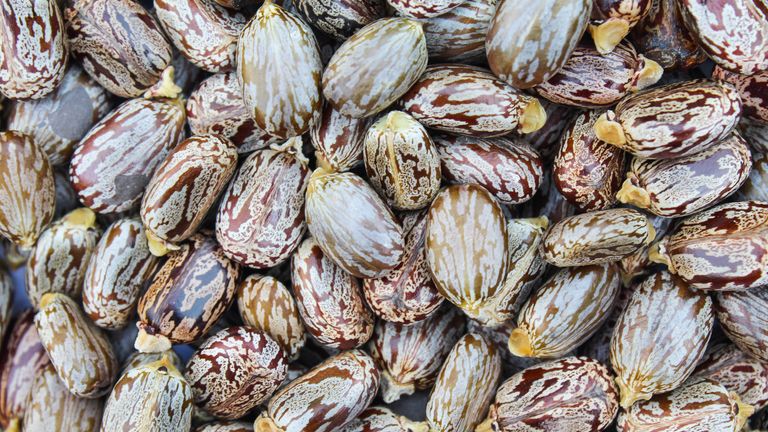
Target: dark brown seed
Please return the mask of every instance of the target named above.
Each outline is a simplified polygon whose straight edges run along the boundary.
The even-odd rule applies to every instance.
[[[347,171],[362,163],[364,158],[363,153],[365,135],[371,119],[358,119],[344,115],[328,103],[325,103],[320,121],[311,128],[311,142],[314,147],[318,165],[332,171],[342,172]]]
[[[293,5],[298,9],[309,24],[338,41],[344,41],[358,30],[368,24],[387,15],[386,4],[383,0],[333,0],[329,1],[311,0],[299,0]]]
[[[741,75],[716,66],[713,71],[712,78],[718,80],[730,83],[738,90],[742,100],[742,116],[761,123],[768,123],[768,71],[756,73],[751,75]]]
[[[447,12],[437,16],[424,20],[424,31],[430,59],[435,62],[480,63],[485,60],[485,39],[491,20],[496,12],[497,0],[467,0]]]

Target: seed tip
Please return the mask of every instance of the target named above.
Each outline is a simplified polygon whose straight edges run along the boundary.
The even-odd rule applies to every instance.
[[[623,183],[622,187],[616,195],[616,199],[620,202],[625,204],[629,204],[642,209],[647,209],[650,205],[650,194],[644,189],[635,185],[636,181],[635,177],[629,174],[627,178]]]
[[[598,52],[603,55],[611,53],[615,48],[627,35],[630,29],[629,23],[624,19],[616,18],[612,18],[598,24],[590,24],[588,29],[591,35]]]
[[[172,345],[168,338],[159,334],[149,334],[146,330],[145,326],[140,326],[138,334],[135,341],[134,346],[137,350],[143,353],[158,353],[171,349]]]
[[[534,351],[529,337],[527,333],[522,327],[518,327],[511,332],[508,344],[508,348],[513,355],[520,357],[534,357]]]
[[[598,118],[593,127],[595,133],[597,138],[607,143],[618,146],[626,145],[626,139],[623,128],[620,123],[614,120],[615,114],[611,111],[607,111]]]
[[[755,407],[747,403],[743,402],[738,394],[734,392],[728,392],[737,410],[736,417],[737,424],[735,430],[738,431],[742,430],[748,419],[755,411]]]
[[[96,215],[90,208],[84,207],[73,210],[63,217],[63,221],[67,224],[73,226],[81,227],[85,229],[92,228],[95,226],[96,220]]]
[[[494,431],[493,427],[494,421],[490,415],[488,418],[487,418],[481,423],[476,427],[475,432],[492,432]]]
[[[547,119],[547,115],[545,110],[538,99],[532,98],[531,100],[524,109],[521,120],[521,132],[524,134],[532,133],[542,128],[545,124]]]
[[[254,422],[254,432],[285,432],[275,424],[273,420],[268,417],[266,413],[262,413]]]
[[[639,91],[657,83],[663,75],[664,71],[663,67],[656,62],[641,55],[640,56],[642,68],[638,73],[635,85],[633,86],[632,91]]]

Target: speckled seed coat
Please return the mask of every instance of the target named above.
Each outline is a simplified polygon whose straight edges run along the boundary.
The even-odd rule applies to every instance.
[[[235,68],[237,43],[240,32],[248,21],[244,15],[221,6],[212,1],[198,0],[154,0],[154,11],[167,36],[177,49],[193,64],[208,72],[216,73],[233,71]]]
[[[83,204],[98,213],[114,213],[128,211],[138,207],[142,195],[154,171],[171,149],[183,139],[185,118],[184,108],[180,100],[160,100],[132,99],[122,104],[96,124],[80,142],[73,155],[69,172],[71,182]]]
[[[532,198],[542,184],[543,170],[543,162],[539,154],[521,140],[504,138],[489,139],[461,136],[440,135],[434,137],[442,164],[442,174],[445,180],[452,183],[481,185],[501,203],[510,205],[523,203]]]
[[[431,388],[436,379],[442,364],[455,344],[464,333],[465,320],[461,312],[457,309],[446,305],[424,320],[411,325],[406,325],[378,320],[372,338],[369,344],[369,350],[381,373],[381,394],[385,403],[391,403],[399,399],[403,395],[413,394],[416,390],[426,390]]]
[[[25,287],[28,298],[33,306],[37,308],[42,295],[49,292],[60,292],[79,301],[86,272],[86,268],[94,252],[101,233],[99,228],[95,224],[95,215],[89,209],[81,209],[72,212],[55,223],[43,232],[28,258],[25,275]],[[79,219],[83,213],[86,219]]]
[[[402,227],[392,212],[372,188],[361,178],[351,173],[330,173],[320,168],[315,170],[310,179],[306,194],[305,212],[308,228],[325,254],[345,271],[356,277],[367,278],[380,277],[400,263],[404,254],[404,235]],[[362,226],[366,227],[365,231],[357,228]]]
[[[526,133],[537,130],[543,126],[546,115],[536,99],[521,92],[494,76],[485,68],[455,64],[429,66],[418,80],[402,98],[400,102],[404,110],[427,127],[446,132],[481,137],[503,136],[515,131]]]
[[[613,420],[618,410],[618,394],[608,370],[601,363],[586,357],[569,357],[540,364],[519,372],[504,382],[498,389],[487,420],[477,428],[477,432],[559,431],[580,432],[600,431],[606,428]]]
[[[655,236],[655,231],[646,217],[637,210],[618,208],[586,213],[568,217],[553,225],[546,234],[540,247],[540,251],[545,260],[551,264],[562,267],[608,263],[618,261],[652,242]]]
[[[598,361],[612,371],[612,366],[610,362],[610,351],[611,339],[618,320],[629,302],[636,285],[623,285],[619,292],[612,308],[609,313],[607,318],[597,332],[595,332],[591,338],[578,348],[577,353]]]
[[[514,318],[534,287],[538,285],[547,268],[546,264],[537,251],[548,223],[545,217],[531,219],[511,219],[507,221],[508,245],[508,263],[507,272],[503,283],[496,293],[482,304],[475,319],[487,326],[497,326]]]
[[[43,230],[52,220],[55,207],[55,194],[53,172],[47,157],[42,149],[36,145],[30,136],[12,131],[0,132],[0,235],[10,240],[15,244],[24,248],[31,248]]]
[[[137,349],[144,352],[158,351],[151,346],[144,346],[139,342],[143,333],[163,339],[162,350],[170,348],[170,343],[186,343],[194,341],[205,335],[231,304],[234,299],[237,279],[239,275],[239,266],[229,260],[215,240],[202,234],[195,234],[176,251],[169,254],[165,263],[156,274],[151,284],[139,301],[138,306],[140,335],[137,339]]]
[[[5,340],[5,335],[10,326],[11,320],[11,315],[14,296],[14,285],[10,273],[4,268],[0,270],[0,340]]]
[[[106,402],[101,429],[105,431],[128,430],[139,430],[149,432],[165,432],[188,431],[191,427],[194,406],[191,387],[184,378],[169,361],[165,359],[128,371],[115,385]]]
[[[170,65],[172,58],[171,47],[154,18],[138,3],[116,0],[77,0],[65,13],[65,21],[69,48],[73,57],[78,60],[88,74],[108,91],[120,97],[129,98],[138,96],[158,82],[164,69]]]
[[[216,237],[227,256],[243,265],[256,268],[272,267],[286,260],[301,240],[306,228],[304,212],[305,193],[309,180],[309,169],[301,157],[291,152],[266,149],[251,154],[240,167],[221,199],[216,220]]]
[[[359,417],[339,430],[339,432],[424,432],[425,425],[413,422],[403,416],[397,415],[388,408],[381,406],[369,408],[362,412]]]
[[[244,323],[263,332],[277,342],[283,350],[287,361],[292,361],[297,359],[306,339],[306,334],[296,302],[287,288],[279,281],[273,277],[254,274],[244,279],[239,285],[236,297],[239,312]]]
[[[426,410],[426,418],[431,431],[472,431],[484,418],[493,399],[501,372],[501,364],[498,350],[484,337],[477,334],[467,334],[456,343],[443,364],[429,398]]]
[[[768,46],[764,42],[768,36],[765,5],[759,0],[738,0],[727,2],[704,2],[693,0],[680,0],[678,6],[686,24],[701,47],[711,59],[721,66],[734,72],[749,75],[768,69]]]
[[[423,320],[432,314],[442,304],[444,299],[439,293],[432,279],[426,259],[424,248],[427,222],[426,212],[421,211],[407,214],[403,216],[403,226],[405,230],[405,237],[404,254],[400,263],[393,269],[381,277],[363,279],[363,290],[367,304],[378,317],[386,321],[400,323],[407,325]]]
[[[328,103],[324,103],[323,111],[319,122],[311,127],[311,142],[316,151],[315,153],[318,165],[339,172],[347,171],[362,163],[364,158],[363,153],[365,135],[370,123],[370,119],[358,119],[344,115]]]
[[[713,79],[724,81],[733,85],[738,91],[741,97],[743,104],[742,116],[764,123],[768,121],[768,72],[759,72],[748,76],[738,74],[716,66],[712,74]]]
[[[564,66],[549,80],[535,87],[537,94],[555,103],[585,108],[607,107],[613,105],[626,95],[654,84],[660,79],[663,71],[658,64],[638,54],[630,43],[626,42],[621,43],[610,53],[603,55],[598,52],[592,41],[585,40],[578,45]]]
[[[55,368],[49,364],[37,375],[30,393],[30,398],[24,416],[23,429],[30,431],[60,431],[65,430],[73,432],[96,432],[100,429],[104,401],[100,399],[87,399],[73,395],[63,384],[57,375]]]
[[[34,324],[34,312],[30,309],[20,313],[16,318],[5,339],[3,349],[0,353],[0,427],[8,428],[10,424],[21,422],[25,411],[28,405],[29,396],[36,376],[49,362],[49,358],[41,342]]]
[[[439,154],[425,128],[411,116],[401,111],[392,111],[371,125],[367,132],[364,147],[364,159],[367,174],[373,186],[391,207],[402,210],[415,210],[428,206],[440,189],[441,167]]]
[[[35,314],[35,326],[45,349],[62,382],[70,392],[78,396],[88,398],[97,398],[108,393],[118,371],[118,364],[111,345],[106,335],[83,315],[78,304],[68,296],[58,293],[47,293],[41,298],[39,311]]]
[[[425,38],[421,23],[412,19],[396,17],[381,19],[365,26],[348,39],[333,55],[324,71],[322,81],[324,98],[343,114],[357,118],[372,116],[383,110],[404,94],[418,79],[426,67],[428,58]]]
[[[651,0],[651,7],[649,13],[633,28],[631,39],[638,51],[642,53],[648,58],[654,60],[666,70],[683,69],[689,69],[703,62],[707,57],[684,24],[682,17],[677,6],[677,0]]]
[[[270,400],[266,409],[254,424],[255,431],[260,432],[279,430],[286,432],[300,432],[310,430],[317,432],[330,432],[351,422],[364,410],[368,407],[375,396],[379,385],[379,373],[372,359],[360,349],[343,352],[328,359],[288,385],[277,392]]]
[[[768,290],[764,286],[742,292],[720,292],[715,297],[715,311],[725,333],[740,349],[752,356],[764,362],[768,362]]]
[[[386,4],[383,0],[336,0],[330,1],[308,0],[298,0],[294,5],[309,24],[338,41],[344,41],[362,27],[374,21],[387,15]]]
[[[740,96],[734,87],[706,80],[694,80],[671,84],[643,91],[630,96],[621,101],[614,110],[603,114],[594,127],[599,138],[617,146],[636,156],[651,159],[663,159],[687,156],[703,150],[715,144],[728,136],[738,122],[742,104]]]
[[[755,152],[762,153],[768,153],[768,124],[761,122],[752,120],[746,117],[742,117],[738,127],[741,133],[750,145],[750,146]]]
[[[237,72],[243,88],[243,102],[258,126],[269,134],[282,138],[289,138],[303,134],[318,120],[321,105],[320,90],[320,79],[322,68],[317,41],[310,27],[300,19],[268,0],[241,32],[237,50]]]
[[[91,126],[111,110],[112,104],[108,93],[92,79],[77,65],[73,64],[69,68],[60,85],[46,97],[38,100],[18,100],[9,104],[7,123],[7,128],[30,135],[35,142],[47,155],[52,165],[61,165],[67,162],[79,140],[87,133]]]
[[[647,245],[629,256],[623,258],[618,263],[622,276],[622,281],[625,286],[629,286],[635,277],[648,274],[652,269],[651,261],[649,256],[651,245]],[[657,238],[661,238],[674,228],[679,219],[667,218],[652,215],[648,215],[649,219],[654,228]]]
[[[752,166],[750,150],[746,142],[737,131],[723,141],[695,154],[675,159],[652,160],[639,158],[634,158],[629,166],[627,178],[617,196],[620,201],[644,209],[663,217],[681,217],[696,213],[721,201],[732,194],[746,181]]]
[[[753,153],[752,158],[752,168],[747,179],[737,193],[736,197],[741,200],[768,201],[768,154],[764,153]]]
[[[226,137],[236,146],[239,153],[243,153],[261,149],[278,142],[277,138],[271,136],[256,126],[255,122],[248,112],[242,100],[242,94],[237,74],[233,72],[213,75],[202,81],[190,95],[186,105],[187,120],[193,135],[214,134],[220,134]]]
[[[477,316],[481,305],[497,292],[504,280],[508,263],[508,238],[505,219],[501,207],[489,192],[477,185],[458,185],[446,188],[439,194],[429,209],[425,245],[427,262],[438,290],[447,300],[458,306],[471,317]]]
[[[461,4],[462,0],[387,0],[388,4],[397,11],[399,15],[418,19],[429,18],[441,15],[451,10]]]
[[[234,419],[242,417],[252,409],[268,399],[278,387],[286,375],[287,361],[279,344],[265,333],[242,326],[225,329],[208,339],[188,361],[184,376],[192,388],[195,404],[219,418]]]
[[[340,350],[355,348],[368,341],[373,331],[374,317],[366,305],[361,290],[359,281],[334,263],[322,250],[314,238],[309,237],[301,244],[292,257],[291,265],[293,289],[299,311],[307,331],[319,345]]]
[[[768,242],[768,203],[757,201],[744,201],[723,204],[702,212],[683,221],[669,236],[662,240],[657,250],[652,252],[651,260],[668,264],[669,270],[695,289],[732,291],[750,289],[768,284],[768,254],[764,253],[765,246]]]
[[[523,89],[532,87],[546,81],[553,76],[567,61],[587,26],[592,4],[592,0],[544,0],[533,3],[514,1],[501,2],[490,25],[486,40],[486,51],[489,65],[494,74],[514,87]]]
[[[122,362],[120,376],[121,377],[127,372],[133,369],[135,369],[163,359],[164,355],[168,357],[168,361],[180,372],[184,370],[184,365],[175,351],[171,350],[155,353],[143,353],[138,351],[134,351]]]
[[[768,405],[768,364],[751,357],[732,344],[723,344],[712,348],[698,365],[693,375],[695,377],[708,378],[721,384],[729,391],[737,394],[742,402],[752,405],[756,412]]]
[[[540,287],[535,290],[521,309],[517,321],[518,327],[513,331],[509,341],[509,347],[513,354],[523,357],[559,358],[581,345],[598,330],[608,317],[617,297],[621,287],[620,275],[617,266],[612,264],[575,267],[561,269]]]
[[[650,11],[652,0],[594,0],[589,28],[588,29],[601,54],[610,54],[621,41],[638,22]]]
[[[496,12],[497,0],[468,0],[463,2],[456,7],[440,15],[424,20],[424,30],[429,58],[435,62],[480,63],[485,59],[485,38],[491,20]]]
[[[253,426],[251,422],[235,421],[215,421],[217,422],[210,423],[197,427],[193,432],[253,432]]]
[[[668,432],[706,432],[715,431],[734,432],[742,430],[747,418],[754,412],[753,408],[741,402],[735,394],[729,393],[726,388],[714,381],[708,380],[693,380],[670,393],[654,396],[651,400],[640,402],[620,413],[618,417],[617,430],[621,432],[659,431]]]
[[[125,327],[132,317],[142,288],[149,280],[157,267],[158,259],[149,250],[143,226],[138,218],[126,218],[116,221],[105,230],[87,266],[82,290],[84,312],[97,326],[110,330],[115,330]]]
[[[563,133],[552,171],[552,176],[556,187],[567,200],[581,209],[587,211],[603,210],[614,206],[616,199],[615,195],[621,187],[627,158],[623,150],[598,139],[593,130],[594,125],[600,115],[600,111],[584,111],[578,115]]]
[[[692,289],[667,272],[660,272],[646,278],[634,291],[616,326],[611,340],[610,359],[621,395],[621,406],[626,409],[638,400],[648,400],[655,394],[667,392],[680,386],[693,372],[696,365],[703,355],[709,339],[714,320],[711,300],[706,293]]]
[[[0,75],[0,93],[12,99],[37,99],[45,96],[51,92],[62,82],[67,66],[68,54],[59,2],[43,0],[5,0],[0,3]]]
[[[140,211],[141,217],[148,236],[163,243],[174,244],[185,240],[197,231],[204,218],[235,171],[237,163],[237,152],[233,144],[226,138],[220,135],[202,135],[188,138],[173,149],[155,171],[144,194]]]

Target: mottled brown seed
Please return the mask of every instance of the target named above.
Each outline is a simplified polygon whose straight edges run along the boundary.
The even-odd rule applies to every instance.
[[[546,113],[537,99],[519,91],[491,74],[489,70],[478,67],[455,64],[429,66],[400,101],[404,110],[427,127],[446,132],[481,137],[503,136],[515,131],[523,133],[531,133],[541,128],[546,120]]]
[[[768,362],[768,290],[765,286],[741,292],[720,292],[714,297],[717,316],[725,333],[742,351],[763,362]]]
[[[216,220],[216,237],[224,252],[231,259],[246,266],[262,269],[275,266],[286,260],[300,243],[306,227],[304,214],[305,194],[309,180],[309,169],[300,149],[301,138],[292,138],[280,148],[260,150],[250,155],[240,167],[221,198]]]
[[[52,165],[65,165],[79,140],[84,136],[93,125],[110,111],[113,105],[109,93],[88,76],[78,65],[73,64],[69,68],[61,83],[51,94],[40,100],[16,100],[10,104],[7,114],[7,128],[30,135],[35,142],[47,155]]]
[[[491,20],[496,12],[497,0],[467,0],[447,12],[425,20],[423,28],[425,35],[429,57],[435,62],[480,63],[485,60],[485,39]]]
[[[379,384],[379,373],[372,359],[361,350],[351,350],[335,355],[312,369],[307,373],[289,384],[279,391],[271,398],[265,411],[255,420],[254,427],[255,432],[300,432],[309,430],[317,432],[330,432],[351,422],[370,405],[377,392]]]
[[[613,111],[608,111],[599,118],[594,126],[597,137],[639,157],[651,159],[663,159],[687,156],[702,151],[727,137],[738,122],[742,104],[738,92],[731,86],[707,80],[694,80],[671,84],[639,92],[622,100]]]
[[[383,0],[334,0],[330,1],[310,0],[298,0],[294,5],[309,24],[338,41],[344,41],[361,28],[374,21],[387,15],[386,4]]]
[[[104,232],[87,266],[83,283],[83,308],[85,313],[97,326],[110,330],[122,329],[129,323],[135,311],[135,307],[144,284],[149,281],[157,266],[159,260],[150,253],[143,226],[138,218],[125,218],[112,223]]]
[[[118,0],[76,0],[65,12],[65,20],[69,49],[72,55],[92,78],[108,91],[120,97],[130,98],[139,96],[159,81],[164,70],[172,63],[172,50],[155,19],[138,2],[126,2]]]
[[[616,194],[620,189],[627,159],[625,153],[619,148],[598,139],[593,130],[594,125],[600,115],[600,111],[584,111],[577,116],[564,132],[553,166],[552,175],[555,185],[565,199],[585,211],[603,210],[614,206],[616,202]]]
[[[629,33],[630,29],[648,14],[651,8],[652,0],[594,0],[588,29],[600,53],[606,55],[612,52]]]
[[[381,406],[369,408],[362,412],[359,417],[339,430],[339,432],[427,432],[427,426],[422,423],[415,423],[404,417],[394,413],[388,408]]]
[[[61,381],[71,393],[84,398],[97,398],[107,394],[118,372],[118,363],[107,336],[87,318],[83,314],[78,304],[68,296],[58,293],[46,293],[41,298],[38,311],[35,316],[35,325],[41,341]]]
[[[441,166],[438,152],[425,128],[411,116],[401,111],[392,111],[371,125],[367,132],[364,147],[364,159],[367,174],[373,186],[392,208],[403,210],[416,210],[428,206],[439,191],[441,178]]]
[[[610,355],[611,339],[615,329],[618,320],[629,302],[636,285],[624,285],[620,290],[607,318],[598,331],[577,350],[578,354],[598,361],[612,371],[612,366],[610,360]]]
[[[484,419],[496,391],[501,371],[500,357],[498,351],[485,337],[475,334],[466,334],[455,344],[442,366],[430,395],[426,410],[427,423],[433,431],[472,431]]]
[[[557,358],[562,357],[584,343],[590,336],[596,332],[609,316],[621,287],[620,275],[617,266],[610,264],[575,267],[561,269],[541,286],[534,290],[531,296],[522,307],[517,318],[517,327],[511,334],[509,341],[509,349],[515,355],[522,357]]]
[[[703,355],[709,339],[714,321],[711,299],[706,293],[692,289],[667,272],[660,272],[646,278],[634,291],[618,321],[611,340],[610,358],[621,396],[620,404],[626,410],[637,401],[649,400],[653,395],[670,391],[680,386],[693,372],[696,365]]]
[[[761,123],[768,122],[768,72],[761,72],[750,75],[743,75],[729,71],[718,66],[713,70],[712,79],[728,82],[738,90],[743,103],[742,110],[742,116]]]
[[[652,245],[648,245],[628,256],[623,258],[618,263],[622,276],[622,281],[625,286],[630,286],[632,281],[639,276],[646,275],[652,269],[652,265],[649,254]],[[649,219],[654,228],[657,238],[661,238],[674,228],[675,224],[679,219],[666,218],[652,215],[649,215]]]
[[[460,0],[387,0],[388,4],[397,11],[399,15],[419,19],[430,18],[441,15],[453,9],[463,2]]]
[[[747,179],[736,195],[739,200],[743,200],[768,201],[768,154],[764,153],[752,153],[752,168]]]
[[[440,295],[432,279],[426,259],[424,248],[427,222],[426,212],[414,212],[403,216],[403,225],[405,232],[404,254],[400,263],[393,269],[381,277],[363,279],[363,290],[367,304],[377,316],[385,321],[399,323],[406,325],[418,322],[426,318],[436,311],[443,302],[444,298]]]
[[[60,85],[65,73],[69,57],[60,7],[61,2],[41,0],[5,0],[0,3],[0,67],[0,92],[9,98],[18,99],[38,99],[50,93]]]
[[[588,432],[604,430],[613,420],[618,410],[618,394],[608,370],[597,361],[584,357],[567,357],[562,359],[540,364],[519,372],[500,385],[489,411],[488,418],[476,428],[476,432],[551,431]]]
[[[637,210],[619,208],[597,211],[568,217],[553,225],[546,234],[540,247],[540,251],[544,259],[551,264],[562,267],[608,263],[618,261],[652,242],[655,237],[655,230],[646,217]]]
[[[429,209],[425,245],[427,262],[438,290],[447,300],[459,307],[472,318],[478,316],[481,307],[486,300],[494,296],[504,280],[508,263],[508,238],[506,222],[501,207],[489,192],[477,185],[459,185],[446,188],[436,198]]]
[[[300,19],[269,0],[261,6],[256,14],[241,32],[237,50],[237,72],[242,86],[244,104],[259,128],[271,135],[282,138],[289,138],[303,134],[318,120],[321,106],[320,89],[320,79],[322,68],[317,41],[310,27]]]
[[[363,153],[365,135],[370,123],[370,119],[356,119],[343,114],[326,102],[323,107],[323,111],[319,122],[312,127],[310,136],[313,147],[316,149],[315,153],[318,165],[329,170],[340,172],[347,171],[362,163],[364,158]]]
[[[592,4],[591,0],[544,0],[533,3],[512,1],[501,2],[491,23],[486,39],[486,52],[489,65],[494,74],[514,87],[522,89],[529,88],[548,80],[565,64],[586,29]]]
[[[306,192],[305,215],[308,228],[325,254],[345,271],[356,277],[367,278],[381,277],[400,263],[404,253],[404,235],[402,227],[390,209],[367,183],[363,179],[352,173],[333,173],[318,167],[312,174]],[[366,227],[365,231],[358,228]]]
[[[369,24],[358,31],[338,48],[330,60],[323,74],[322,82],[324,98],[343,114],[356,118],[369,117],[382,111],[403,95],[418,79],[426,67],[428,56],[422,24],[416,20],[398,17],[381,19]]]
[[[294,298],[285,286],[279,281],[273,277],[254,274],[249,276],[239,283],[236,299],[240,316],[245,324],[263,332],[276,341],[283,350],[288,361],[292,361],[297,359],[306,339],[306,333]]]
[[[309,237],[298,247],[291,260],[291,278],[298,308],[307,331],[317,343],[324,347],[341,350],[355,348],[367,342],[373,332],[374,316],[366,305],[361,291],[360,282],[337,265],[325,254],[314,238]]]
[[[746,141],[735,131],[723,141],[695,154],[673,159],[654,160],[635,158],[630,162],[627,177],[617,195],[619,201],[642,209],[646,209],[656,215],[664,217],[681,217],[696,213],[720,202],[736,191],[746,180],[752,166],[750,151]]]
[[[404,395],[411,395],[417,390],[428,390],[434,384],[442,364],[455,344],[464,333],[465,319],[458,309],[449,306],[445,306],[424,320],[410,325],[380,321],[376,324],[372,338],[369,344],[369,350],[381,373],[381,394],[385,403],[392,403]]]
[[[136,348],[143,352],[157,352],[169,349],[172,343],[188,343],[203,337],[218,320],[231,304],[234,299],[237,279],[240,271],[239,266],[229,260],[214,239],[202,234],[195,234],[176,251],[169,253],[165,263],[155,275],[151,285],[138,301],[139,334],[136,340]]]
[[[719,383],[729,391],[736,393],[741,401],[754,407],[756,412],[768,406],[768,365],[748,355],[732,344],[723,344],[712,348],[704,357],[695,370],[693,377],[707,378]]]
[[[55,208],[55,192],[53,172],[47,157],[42,149],[36,145],[30,136],[12,131],[0,132],[0,236],[5,237],[20,247],[28,249],[34,245],[42,231],[52,220]]]
[[[638,51],[650,59],[655,61],[666,70],[683,69],[690,69],[703,62],[707,57],[685,26],[677,5],[677,0],[650,0],[651,8],[647,15],[633,28],[631,35],[631,39]]]
[[[25,285],[27,296],[35,309],[44,293],[55,292],[66,294],[76,300],[80,299],[87,266],[95,250],[101,231],[96,224],[95,215],[90,209],[81,208],[71,212],[45,230],[41,235],[34,247],[27,262]]]

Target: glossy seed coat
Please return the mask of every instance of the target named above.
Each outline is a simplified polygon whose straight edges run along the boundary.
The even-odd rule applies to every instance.
[[[768,122],[768,107],[765,106],[768,102],[768,72],[761,72],[750,75],[743,75],[729,71],[716,65],[712,75],[713,79],[730,83],[737,89],[741,97],[743,103],[742,116],[758,122],[764,123]]]
[[[361,28],[374,21],[387,15],[384,0],[336,0],[330,1],[308,0],[299,0],[294,5],[309,24],[338,41],[344,41]]]
[[[157,267],[158,258],[150,253],[143,226],[138,218],[125,218],[114,222],[104,232],[87,266],[83,286],[83,308],[85,313],[97,326],[110,330],[122,329],[129,323],[135,311],[135,307],[144,284],[148,282]]]
[[[53,171],[43,150],[27,135],[17,132],[0,132],[0,234],[22,248],[32,248],[42,231],[52,220],[55,208],[55,189]]]
[[[629,32],[651,9],[652,0],[594,0],[588,29],[600,53],[606,55],[614,51],[621,41]]]
[[[78,396],[88,398],[97,398],[108,393],[118,371],[118,363],[107,336],[83,314],[78,304],[68,296],[58,293],[46,293],[41,299],[38,311],[35,316],[35,326],[52,364],[62,382],[70,392]]]
[[[365,136],[370,123],[370,119],[358,119],[344,115],[327,102],[323,107],[323,111],[319,122],[312,127],[310,136],[312,145],[316,149],[315,153],[318,165],[337,172],[348,171],[363,162],[364,144]]]
[[[744,352],[764,362],[768,362],[768,333],[766,323],[768,323],[768,291],[764,286],[741,292],[720,292],[714,297],[717,316],[726,335]]]
[[[429,18],[441,15],[450,11],[462,3],[462,0],[387,0],[388,4],[397,11],[399,15],[420,19]]]
[[[741,401],[752,406],[756,412],[768,406],[768,364],[753,358],[732,344],[723,344],[712,348],[704,357],[695,370],[693,377],[700,377],[710,379],[723,385],[728,391],[736,393]]]
[[[382,111],[405,93],[418,79],[426,67],[428,58],[425,38],[421,23],[411,19],[398,17],[381,19],[365,26],[348,39],[334,54],[323,73],[322,84],[324,98],[343,114],[356,118],[369,117]]]
[[[237,71],[242,87],[244,104],[259,128],[271,135],[282,138],[289,138],[303,134],[317,121],[321,105],[320,90],[320,79],[322,68],[317,42],[311,28],[301,20],[279,6],[270,1],[263,4],[256,14],[241,32],[237,50]]]
[[[451,62],[473,64],[482,62],[485,57],[485,40],[488,29],[497,7],[497,0],[467,0],[447,12],[431,18],[424,20],[424,30],[429,58],[435,62]]]
[[[261,331],[276,341],[283,350],[288,361],[292,361],[297,359],[306,339],[306,334],[296,302],[287,288],[279,281],[273,277],[255,274],[249,276],[239,283],[236,299],[241,318],[245,324]]]
[[[417,390],[428,390],[434,384],[443,362],[455,344],[464,333],[465,320],[460,311],[452,307],[444,306],[426,319],[411,325],[378,321],[369,345],[369,350],[381,373],[381,394],[385,403],[392,403],[404,395],[411,395]]]
[[[611,340],[610,357],[621,399],[621,406],[627,410],[636,401],[649,400],[653,395],[670,391],[680,386],[693,372],[696,365],[703,355],[710,336],[714,320],[711,299],[705,293],[692,289],[667,272],[660,272],[646,278],[634,291],[616,326]]]

